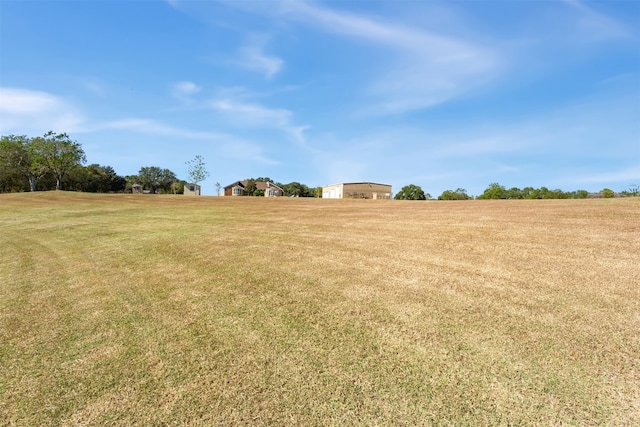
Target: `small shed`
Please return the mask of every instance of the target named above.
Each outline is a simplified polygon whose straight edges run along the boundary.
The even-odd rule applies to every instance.
[[[183,194],[185,195],[196,196],[200,196],[201,194],[201,186],[197,184],[185,184]]]
[[[142,185],[138,184],[132,184],[131,188],[132,194],[142,194],[143,192],[143,190]]]

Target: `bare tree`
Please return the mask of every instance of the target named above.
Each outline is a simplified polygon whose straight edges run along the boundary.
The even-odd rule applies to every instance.
[[[209,176],[209,172],[206,170],[205,166],[206,164],[203,157],[197,154],[194,159],[190,161],[186,162],[188,169],[189,178],[194,184],[198,185],[198,183],[205,180]]]

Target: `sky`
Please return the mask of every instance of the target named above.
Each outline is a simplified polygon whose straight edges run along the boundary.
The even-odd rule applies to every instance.
[[[409,1],[187,0],[0,0],[0,134],[39,136],[48,131],[64,132],[83,146],[89,164],[111,165],[120,176],[136,175],[141,167],[156,166],[172,170],[180,179],[188,180],[187,162],[201,155],[211,176],[202,183],[204,195],[216,195],[216,181],[223,186],[251,177],[269,177],[280,183],[300,182],[311,187],[347,182],[368,181],[393,185],[394,193],[413,183],[435,198],[446,190],[464,189],[471,195],[480,195],[492,182],[508,187],[598,191],[606,187],[618,192],[640,183],[640,1],[526,0]]]

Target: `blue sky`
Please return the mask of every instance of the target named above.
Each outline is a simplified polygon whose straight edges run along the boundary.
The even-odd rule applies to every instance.
[[[136,174],[142,166],[161,166],[187,180],[186,162],[198,155],[204,156],[210,176],[203,184],[204,194],[215,194],[215,181],[224,185],[250,177],[267,176],[284,183],[298,181],[313,187],[358,180],[392,184],[395,193],[406,184],[418,184],[435,198],[443,191],[460,187],[477,196],[493,181],[510,188],[527,186],[596,191],[606,187],[618,191],[640,183],[640,1],[367,1],[226,0],[70,1],[0,0],[0,134],[40,135],[49,130],[66,133],[82,144],[89,162],[112,166],[119,175]]]

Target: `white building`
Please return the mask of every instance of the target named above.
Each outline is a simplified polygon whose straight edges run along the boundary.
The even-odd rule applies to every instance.
[[[392,193],[392,187],[391,185],[368,182],[357,182],[353,183],[343,183],[335,184],[323,187],[323,198],[347,198],[370,199],[391,199]]]

